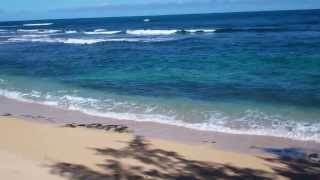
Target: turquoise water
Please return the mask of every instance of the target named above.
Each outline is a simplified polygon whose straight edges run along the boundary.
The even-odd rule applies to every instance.
[[[107,117],[140,121],[151,121],[178,125],[196,129],[245,134],[253,134],[277,136],[306,140],[320,140],[320,10],[309,11],[289,11],[168,16],[115,18],[57,20],[18,22],[0,22],[0,94],[18,100],[36,102],[67,109],[78,110],[89,114]]]

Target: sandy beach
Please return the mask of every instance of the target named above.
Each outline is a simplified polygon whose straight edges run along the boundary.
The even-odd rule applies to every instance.
[[[106,3],[86,0],[76,1],[48,1],[42,4],[34,0],[27,3],[3,0],[0,12],[0,180],[133,180],[137,179],[164,180],[213,180],[217,179],[236,180],[258,179],[269,180],[320,180],[320,5],[320,1],[280,1],[272,0],[268,3],[259,0],[237,1],[207,0],[121,1],[111,0]]]
[[[309,179],[315,179],[319,178],[320,167],[318,163],[300,159],[290,159],[270,153],[251,154],[249,153],[233,152],[220,148],[212,143],[190,143],[140,136],[129,133],[121,133],[81,127],[71,128],[61,124],[47,123],[41,123],[24,119],[11,117],[7,115],[0,118],[0,157],[1,161],[0,170],[1,179],[53,179],[73,179],[77,180],[94,179],[214,179],[292,179],[302,177]]]
[[[84,0],[78,1],[46,1],[41,3],[35,0],[20,2],[3,0],[0,10],[0,180],[189,180],[279,180],[320,180],[320,5],[320,1],[282,1],[270,0],[266,3],[260,0],[237,1],[209,0],[158,0],[146,1],[110,0],[106,2]]]

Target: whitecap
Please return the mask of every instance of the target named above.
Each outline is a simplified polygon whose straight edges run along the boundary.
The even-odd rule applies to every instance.
[[[58,43],[59,42],[67,44],[84,44],[82,45],[89,44],[95,44],[101,42],[105,42],[105,40],[103,39],[77,39],[72,38],[68,39],[58,39]]]
[[[159,42],[175,40],[177,39],[169,38],[118,38],[98,39],[87,39],[67,38],[48,38],[50,37],[41,38],[35,37],[37,38],[30,38],[30,35],[29,38],[22,37],[20,38],[11,38],[7,40],[10,42],[34,42],[53,43],[57,43],[72,44],[76,44],[87,45],[99,43],[104,42]]]
[[[48,35],[34,34],[30,34],[26,35],[22,35],[21,37],[26,38],[35,38],[48,37]]]
[[[107,30],[104,29],[97,29],[93,31],[97,32],[102,32]]]
[[[188,29],[190,30],[185,30],[186,32],[193,33],[212,33],[216,32],[216,29]]]
[[[39,32],[39,29],[18,29],[17,32],[30,33],[34,33]]]
[[[117,34],[121,32],[122,31],[108,31],[104,29],[97,29],[91,32],[84,32],[84,34],[91,35],[108,35]]]
[[[74,34],[78,32],[74,30],[73,30],[68,30],[64,32],[67,34]]]
[[[46,34],[51,34],[61,32],[61,30],[56,30],[50,29],[48,30],[42,30],[37,33],[41,33]]]
[[[67,38],[11,38],[7,40],[10,42],[35,42],[52,43],[57,43],[74,44],[83,44],[81,45],[89,44],[93,44],[101,42],[102,42],[106,41],[102,39],[85,39]]]
[[[136,35],[148,36],[157,35],[169,35],[177,33],[180,30],[152,30],[148,29],[150,30],[127,30],[126,32],[127,34]]]
[[[0,29],[0,33],[2,34],[9,33],[11,33],[7,31],[9,30]]]
[[[24,24],[22,25],[27,27],[30,26],[49,26],[53,24],[54,23],[35,23],[33,24]]]
[[[62,30],[47,29],[18,29],[17,32],[26,33],[36,33],[47,34],[51,34],[56,33],[61,31]]]
[[[153,42],[158,42],[173,41],[178,39],[172,38],[114,38],[112,39],[108,39],[105,41],[112,42],[146,42],[144,43]]]

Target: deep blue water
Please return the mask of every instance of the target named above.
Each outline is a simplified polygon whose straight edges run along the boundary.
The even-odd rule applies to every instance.
[[[238,133],[271,135],[309,140],[320,140],[320,10],[310,10],[308,11],[287,11],[169,16],[109,18],[6,22],[0,22],[0,94],[12,98],[31,101],[85,112],[90,114],[121,119],[152,121],[181,125],[192,128]]]

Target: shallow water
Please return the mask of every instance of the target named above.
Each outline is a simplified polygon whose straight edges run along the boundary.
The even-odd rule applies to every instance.
[[[320,10],[292,11],[212,14],[196,15],[114,18],[32,21],[24,22],[0,22],[0,94],[11,98],[42,103],[63,108],[80,110],[87,113],[112,118],[159,122],[180,125],[192,128],[237,133],[269,135],[308,140],[320,140]],[[150,22],[144,22],[147,17]]]

